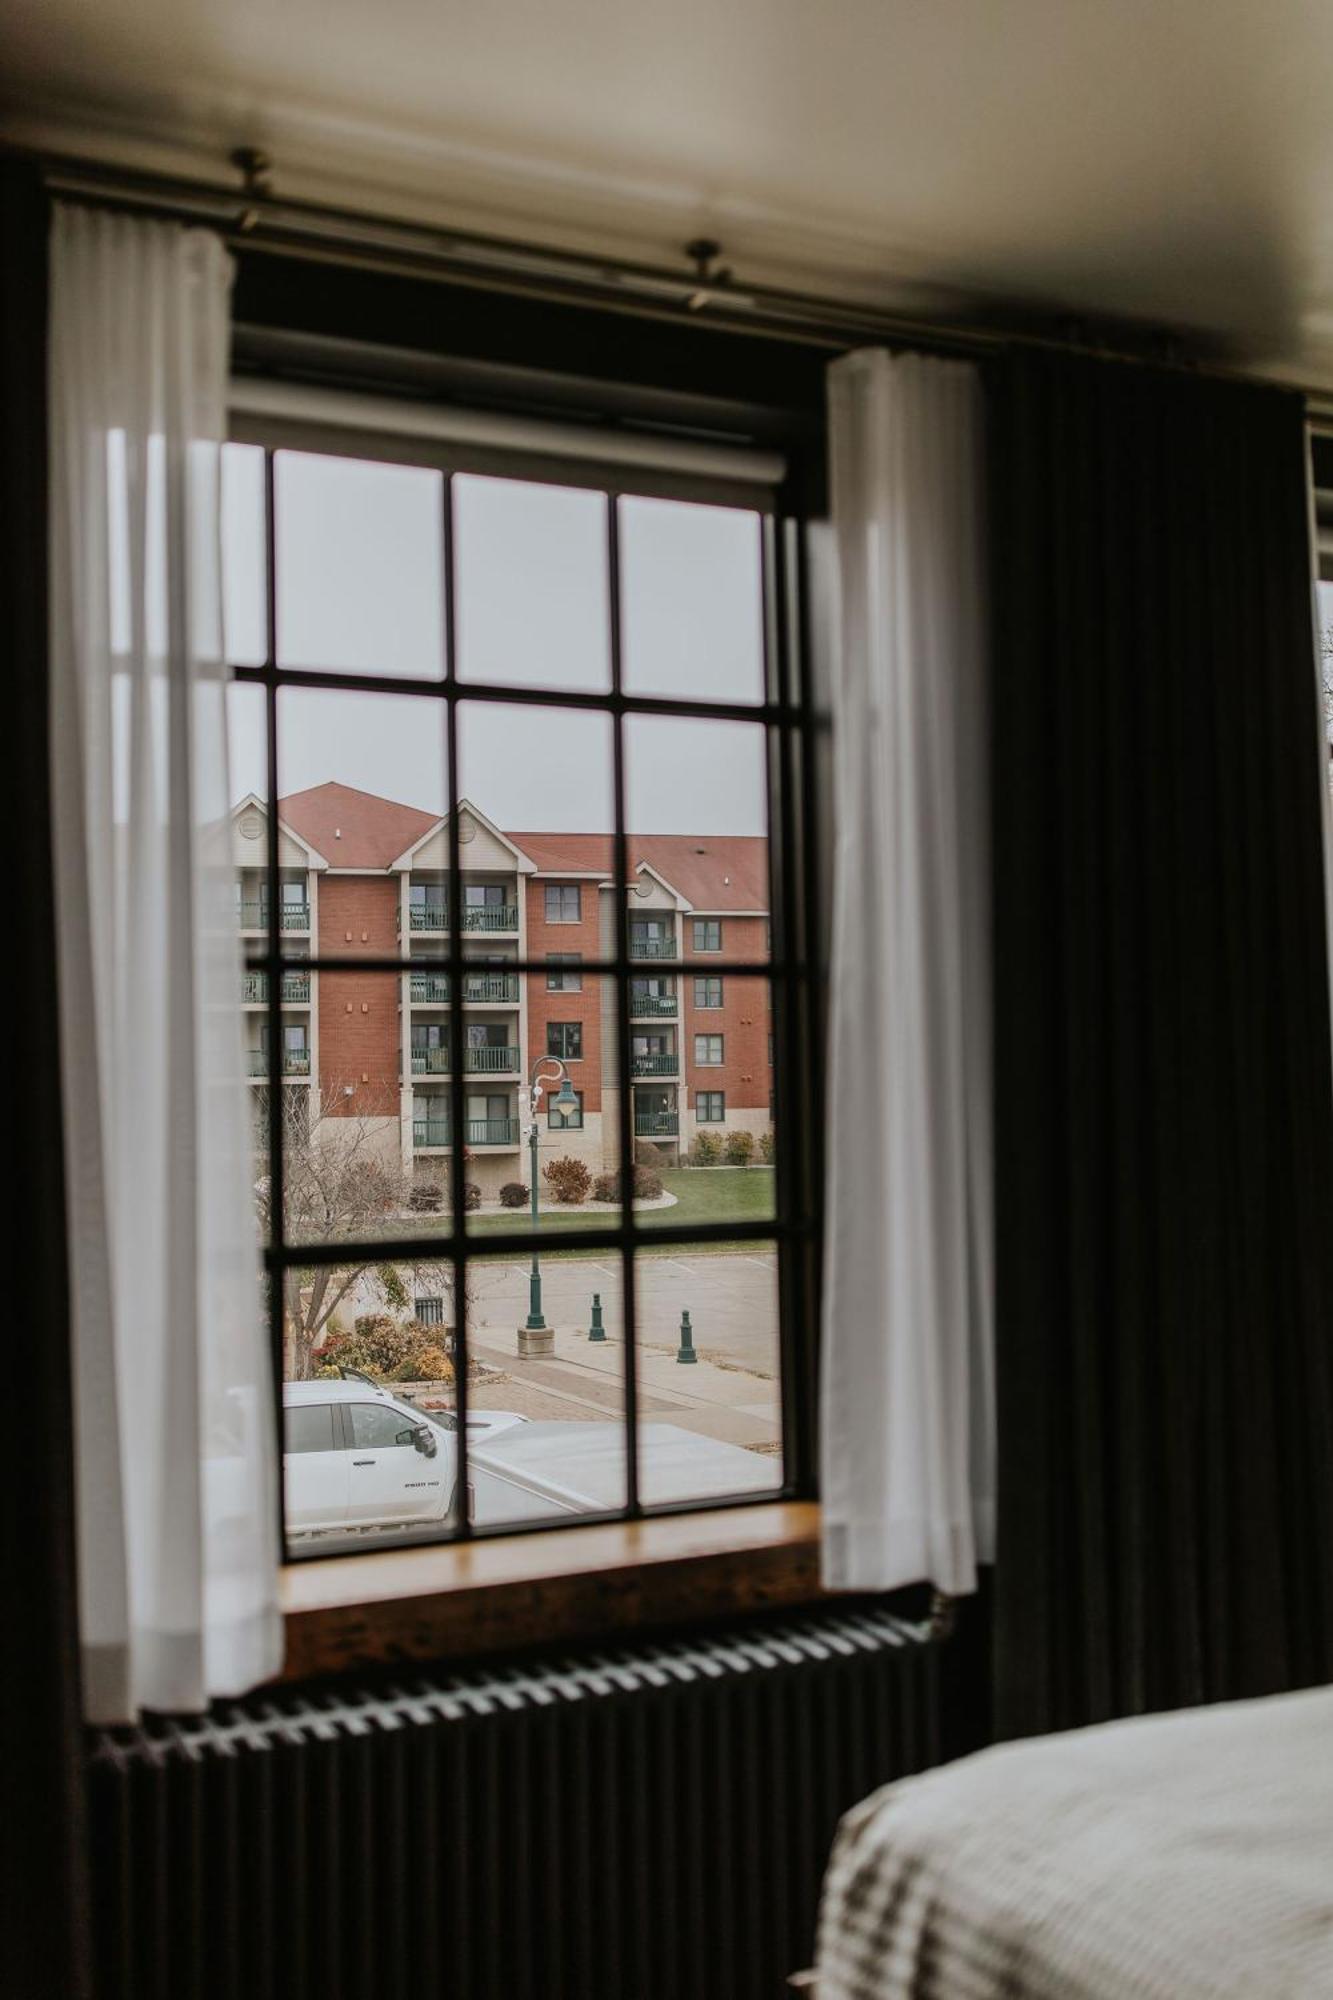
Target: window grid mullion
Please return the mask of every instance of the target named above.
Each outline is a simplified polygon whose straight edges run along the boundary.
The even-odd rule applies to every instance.
[[[630,1016],[628,980],[622,968],[615,974],[619,1136],[619,1217],[623,1236],[621,1256],[625,1370],[623,1389],[626,1439],[626,1517],[636,1518],[640,1513],[637,1383],[637,1321],[633,1199],[634,1147]],[[608,495],[606,510],[608,619],[612,692],[617,701],[613,711],[613,755],[615,914],[616,956],[622,967],[629,961],[629,878],[626,803],[625,713],[619,703],[623,682],[619,521],[619,499]]]
[[[446,804],[448,819],[448,892],[453,919],[449,934],[449,1012],[451,1049],[449,1092],[452,1126],[449,1151],[453,1224],[452,1252],[454,1324],[453,1352],[456,1467],[453,1514],[457,1538],[468,1539],[473,1531],[468,1502],[468,1376],[467,1275],[469,1251],[466,1227],[465,1115],[466,1103],[463,984],[461,851],[457,807],[460,794],[458,764],[457,655],[454,495],[453,476],[444,475],[442,503],[442,586],[444,591]]]

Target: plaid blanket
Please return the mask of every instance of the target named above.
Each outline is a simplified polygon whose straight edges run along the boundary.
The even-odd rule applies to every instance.
[[[819,2000],[1205,2000],[1312,2000],[1333,1995],[1333,1688],[1106,1725],[995,1749],[882,1790],[844,1817],[824,1883],[819,1939]]]

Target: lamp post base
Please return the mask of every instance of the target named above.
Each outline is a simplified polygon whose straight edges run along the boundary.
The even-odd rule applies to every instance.
[[[554,1331],[549,1327],[534,1329],[521,1324],[517,1330],[517,1353],[521,1359],[551,1355],[554,1351]]]

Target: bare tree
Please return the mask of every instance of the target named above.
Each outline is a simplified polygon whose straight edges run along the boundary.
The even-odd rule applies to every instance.
[[[312,1086],[284,1091],[282,1111],[284,1238],[289,1245],[332,1244],[408,1233],[412,1193],[411,1173],[402,1164],[395,1144],[386,1144],[385,1118],[334,1115],[332,1107],[344,1099],[341,1089]],[[287,1379],[306,1379],[314,1372],[313,1353],[321,1343],[339,1306],[357,1285],[373,1290],[377,1309],[410,1315],[415,1290],[428,1288],[441,1297],[452,1293],[452,1262],[427,1255],[414,1262],[381,1262],[362,1252],[340,1262],[288,1267],[283,1280],[284,1372]],[[266,1160],[255,1189],[263,1240],[270,1240],[274,1191]]]

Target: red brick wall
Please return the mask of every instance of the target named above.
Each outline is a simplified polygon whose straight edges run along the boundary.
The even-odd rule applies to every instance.
[[[718,972],[719,962],[735,958],[762,963],[766,953],[767,919],[724,917],[722,922],[722,950],[718,953],[694,951],[692,919],[687,915],[683,922],[684,954],[692,969],[682,977],[681,1013],[685,1070],[692,1106],[701,1090],[723,1090],[728,1114],[742,1108],[766,1108],[770,1104],[772,1071],[767,1057],[771,1021],[768,982],[762,978]],[[694,1007],[694,972],[723,978],[723,1007],[719,1009]],[[724,1035],[724,1062],[721,1068],[694,1063],[694,1034]]]
[[[354,1117],[397,1117],[400,1107],[401,981],[390,973],[319,973],[319,1088],[327,1115]],[[398,952],[398,878],[323,875],[318,884],[318,952],[330,956],[392,956]]]
[[[581,992],[547,992],[544,972],[528,975],[528,1068],[547,1051],[547,1022],[581,1022],[583,1058],[568,1064],[572,1087],[583,1094],[585,1114],[601,1111],[601,1064],[600,979],[584,972]],[[601,955],[599,927],[599,890],[595,882],[581,882],[581,917],[579,923],[548,923],[545,914],[545,883],[527,878],[527,953],[535,961],[551,953],[579,952],[585,961],[596,961]]]

